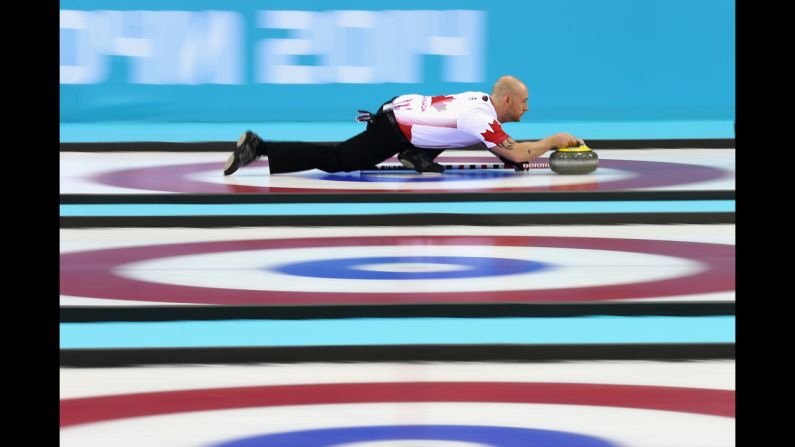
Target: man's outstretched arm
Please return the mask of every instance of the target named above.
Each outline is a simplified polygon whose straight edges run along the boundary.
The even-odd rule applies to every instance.
[[[518,163],[525,162],[537,158],[553,148],[557,148],[573,146],[579,144],[579,140],[575,137],[566,133],[559,133],[537,141],[526,141],[518,142],[509,137],[499,144],[487,149],[497,155]]]

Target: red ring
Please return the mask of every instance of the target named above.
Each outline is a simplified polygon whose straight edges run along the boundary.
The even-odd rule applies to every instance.
[[[620,407],[691,413],[735,418],[735,390],[602,384],[510,382],[401,382],[397,383],[353,383],[313,384],[200,389],[117,395],[60,400],[60,427],[127,418],[188,412],[259,407],[326,404],[412,402],[480,402],[553,404]]]
[[[60,292],[64,295],[121,300],[234,305],[257,304],[285,305],[298,304],[325,305],[346,304],[477,303],[500,302],[562,302],[618,300],[734,291],[734,269],[735,249],[733,245],[672,241],[628,239],[526,236],[373,236],[229,241],[171,244],[85,251],[62,254]],[[682,277],[652,281],[573,288],[472,292],[406,293],[301,292],[258,290],[241,290],[162,284],[119,277],[112,270],[125,264],[158,258],[219,252],[317,247],[334,247],[418,244],[429,245],[479,245],[566,248],[621,251],[677,257],[698,262],[708,266],[705,271]]]
[[[328,193],[351,192],[351,189],[337,188],[305,188],[269,186],[265,187],[247,185],[214,183],[188,179],[189,175],[200,172],[213,171],[222,172],[223,162],[213,163],[184,164],[116,170],[92,176],[93,180],[105,185],[134,189],[186,193]],[[597,176],[584,183],[561,185],[492,188],[476,187],[465,189],[435,189],[431,192],[536,191],[610,191],[668,186],[698,183],[718,179],[728,175],[727,171],[711,167],[678,163],[624,160],[600,160],[600,167],[604,168],[628,171],[634,174],[633,178],[599,182]],[[372,192],[387,193],[416,192],[430,192],[426,190],[416,190],[408,186],[399,190],[369,189],[356,189],[357,193]],[[453,157],[445,160],[451,162],[472,160],[472,158],[461,158]],[[251,166],[267,166],[267,160],[254,162]],[[300,172],[291,175],[301,176]]]

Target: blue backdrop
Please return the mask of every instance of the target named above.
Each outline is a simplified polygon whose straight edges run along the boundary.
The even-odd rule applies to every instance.
[[[61,0],[60,61],[60,110],[63,123],[114,121],[143,122],[258,122],[351,121],[358,108],[374,109],[385,100],[402,93],[444,94],[470,90],[488,91],[498,76],[512,73],[530,87],[530,110],[522,121],[539,122],[572,121],[735,120],[735,6],[733,0],[582,0],[470,1],[466,0],[324,1],[293,0],[289,2],[226,0],[171,1]]]

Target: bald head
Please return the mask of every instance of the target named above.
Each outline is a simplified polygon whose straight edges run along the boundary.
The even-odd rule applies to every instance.
[[[506,75],[499,78],[495,83],[492,90],[491,97],[498,99],[508,95],[512,95],[521,94],[527,91],[526,86],[518,79],[510,75]]]
[[[521,117],[527,110],[528,89],[523,82],[513,76],[507,75],[499,78],[495,83],[492,89],[491,96],[492,102],[498,115],[498,121],[503,122],[519,121]]]

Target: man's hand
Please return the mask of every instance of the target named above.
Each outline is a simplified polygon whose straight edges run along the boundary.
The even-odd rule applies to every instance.
[[[573,136],[567,133],[558,133],[547,138],[550,147],[562,148],[567,147],[580,146],[580,140]]]

